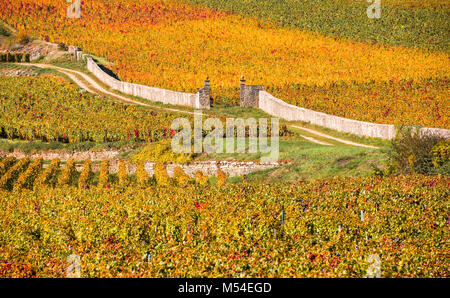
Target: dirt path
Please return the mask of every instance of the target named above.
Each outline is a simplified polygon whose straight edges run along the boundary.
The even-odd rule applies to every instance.
[[[187,111],[176,109],[162,107],[148,104],[138,101],[129,98],[109,91],[100,86],[96,81],[86,74],[80,71],[63,68],[57,66],[46,64],[22,63],[22,65],[34,66],[41,68],[48,68],[56,70],[67,75],[71,79],[78,85],[84,89],[92,93],[99,94],[107,95],[114,98],[127,103],[139,105],[172,112],[190,114],[194,115],[194,112]],[[81,81],[80,76],[82,79]],[[84,83],[87,82],[88,84]]]
[[[358,143],[346,140],[328,135],[315,130],[299,126],[295,125],[291,125],[291,127],[298,128],[321,137],[327,138],[333,140],[349,145],[353,146],[369,148],[380,148],[375,146],[364,144]]]
[[[167,108],[148,104],[138,101],[129,98],[109,91],[104,88],[88,75],[80,71],[69,69],[47,64],[26,63],[22,63],[22,65],[34,66],[36,67],[53,69],[65,74],[82,88],[92,93],[106,95],[127,103],[139,105],[156,109],[179,113],[189,114],[194,115],[194,112],[176,109],[174,108]],[[331,136],[327,134],[311,129],[296,125],[287,125],[290,127],[301,129],[314,135],[336,141],[345,144],[358,147],[371,148],[380,148],[375,146],[355,142]],[[334,145],[326,142],[320,141],[314,138],[301,135],[304,138],[314,143],[329,146],[334,146]]]
[[[315,143],[328,146],[332,146],[334,145],[326,142],[324,142],[320,141],[315,139],[311,137],[303,136],[305,135],[300,135],[300,136],[309,141]]]

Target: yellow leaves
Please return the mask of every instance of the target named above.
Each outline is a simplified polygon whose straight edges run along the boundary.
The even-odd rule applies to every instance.
[[[208,185],[208,177],[205,175],[204,175],[202,171],[198,170],[195,174],[195,183],[201,185],[201,186],[205,186]]]
[[[131,159],[133,162],[138,163],[141,161],[151,161],[161,163],[168,163],[170,162],[183,164],[187,163],[192,160],[192,155],[184,153],[174,153],[171,146],[172,139],[163,139],[159,141],[146,146],[139,152],[132,156]]]
[[[153,111],[137,106],[126,106],[112,102],[105,98],[100,98],[86,92],[82,94],[76,86],[58,78],[37,76],[38,77],[0,77],[1,86],[0,95],[3,99],[0,103],[2,114],[0,118],[0,128],[6,132],[6,137],[11,139],[16,138],[30,140],[61,141],[73,143],[90,141],[97,142],[133,141],[137,140],[154,141],[161,139],[168,130],[173,119],[177,118],[177,114]]]
[[[167,186],[170,182],[170,178],[165,168],[164,164],[158,163],[155,164],[154,172],[154,176],[158,185],[161,186]]]
[[[145,162],[143,161],[139,161],[137,164],[136,173],[137,181],[139,186],[144,187],[148,186],[150,179],[149,175],[146,169],[145,168]]]
[[[0,179],[0,189],[8,190],[12,190],[14,185],[14,183],[21,173],[27,169],[27,167],[30,163],[30,159],[27,157],[25,157],[12,166]]]
[[[21,174],[17,180],[14,185],[14,190],[20,190],[24,188],[32,189],[34,181],[37,177],[42,169],[42,163],[43,159],[41,158],[37,158],[31,163],[25,172]]]
[[[216,185],[218,186],[222,186],[226,184],[227,182],[227,175],[220,169],[218,169],[216,175],[217,180]]]
[[[105,6],[101,1],[89,1],[86,5],[95,10],[95,14],[86,9],[84,18],[54,31],[53,24],[63,22],[60,17],[52,15],[45,19],[38,15],[24,13],[28,30],[38,31],[52,39],[82,46],[84,50],[107,58],[115,64],[111,67],[122,80],[179,91],[194,92],[203,85],[203,79],[208,74],[211,78],[213,91],[217,99],[226,100],[235,104],[238,97],[238,81],[241,74],[245,74],[250,83],[262,84],[269,88],[278,89],[290,84],[313,86],[324,86],[333,82],[364,83],[372,81],[384,82],[392,79],[421,81],[430,78],[443,78],[449,76],[448,53],[403,47],[384,46],[327,37],[320,34],[276,27],[268,23],[261,26],[261,21],[232,14],[225,14],[194,6],[181,6],[178,2],[166,1],[162,4],[146,0],[135,4],[139,7],[155,9],[151,17],[134,7],[123,7],[118,10],[118,4]],[[297,102],[301,97],[301,93],[293,93],[280,98],[289,102]],[[356,111],[352,118],[360,120],[369,120],[364,111]],[[424,119],[424,122],[441,126],[449,125],[441,121]],[[339,98],[338,104],[350,104],[354,98]],[[386,103],[394,102],[405,108],[406,103],[390,97]],[[331,106],[323,111],[340,115],[339,110]],[[97,16],[110,14],[115,17],[104,21]],[[403,121],[416,120],[412,113]],[[378,108],[369,101],[368,110]],[[19,17],[13,14],[12,22]],[[390,117],[386,122],[393,123]],[[83,24],[81,31],[79,21]],[[47,0],[48,4],[55,1]]]
[[[58,159],[53,159],[50,164],[38,177],[35,182],[34,187],[36,189],[40,187],[46,186],[50,185],[52,180],[55,178],[56,174],[59,169],[60,165],[60,160]]]
[[[72,158],[67,161],[67,162],[62,172],[58,178],[58,185],[61,186],[68,185],[72,185],[74,182],[75,177],[74,177],[76,173],[75,162],[73,158]]]
[[[447,141],[441,141],[432,148],[432,152],[433,158],[432,162],[435,168],[436,167],[437,168],[443,165],[444,163],[449,162],[450,158],[450,140],[445,140]]]
[[[79,254],[82,260],[83,276],[92,277],[180,276],[227,277],[231,276],[316,277],[363,277],[371,264],[366,260],[370,254],[380,255],[383,277],[436,277],[446,275],[445,242],[441,236],[445,234],[447,217],[446,199],[448,178],[420,176],[385,178],[340,178],[312,181],[301,185],[271,184],[226,185],[220,188],[189,185],[182,187],[175,185],[121,188],[113,187],[107,193],[94,188],[84,191],[74,187],[50,188],[13,193],[0,191],[0,218],[3,224],[2,238],[9,244],[0,248],[0,254],[4,260],[13,264],[26,261],[38,276],[57,276],[58,268],[49,269],[48,264],[59,259],[65,260],[69,252]],[[350,196],[360,189],[365,189],[366,193],[358,199],[368,206],[377,203],[378,209],[367,208],[365,216],[375,218],[367,227],[356,218],[361,206],[346,206]],[[277,240],[273,239],[274,228],[280,227],[281,210],[285,211],[283,233],[277,233]],[[14,272],[3,266],[2,274],[9,276]],[[311,225],[312,234],[308,233],[307,223]],[[25,276],[25,272],[14,271],[20,276]],[[428,185],[437,179],[433,188]],[[404,189],[404,185],[410,185],[412,189]],[[303,210],[307,202],[308,210]]]
[[[93,174],[91,167],[91,161],[89,160],[85,160],[83,164],[83,168],[79,178],[78,181],[78,185],[79,189],[88,189],[90,186],[91,181]]]
[[[129,179],[127,169],[127,165],[125,161],[123,160],[119,160],[118,165],[118,174],[117,174],[119,181],[119,187],[123,188],[128,186],[129,182]]]
[[[102,189],[106,187],[110,181],[109,180],[109,167],[110,165],[108,160],[103,160],[100,166],[99,180],[97,186],[98,189]]]
[[[177,183],[180,187],[184,187],[189,183],[190,179],[188,175],[182,170],[180,166],[176,166],[174,169],[174,173],[173,177]]]

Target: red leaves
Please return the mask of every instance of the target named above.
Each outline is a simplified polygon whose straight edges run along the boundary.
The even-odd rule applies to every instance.
[[[32,277],[36,275],[36,271],[34,270],[30,264],[16,263],[14,263],[9,261],[7,262],[3,262],[0,266],[0,275],[3,277],[13,277],[28,278]]]
[[[201,203],[199,204],[198,202],[194,202],[194,206],[197,210],[201,210],[205,207],[207,206],[207,202]]]
[[[334,268],[340,264],[341,260],[338,256],[331,256],[331,252],[319,253],[315,253],[309,252],[307,255],[307,259],[312,263],[316,264],[319,263],[323,263],[327,264],[330,268]]]

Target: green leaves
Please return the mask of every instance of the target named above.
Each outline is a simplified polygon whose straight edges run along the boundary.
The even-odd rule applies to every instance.
[[[273,22],[282,26],[293,27],[310,31],[315,31],[331,36],[366,42],[374,42],[382,44],[398,45],[436,50],[449,51],[449,38],[448,21],[449,13],[448,4],[434,5],[419,5],[413,8],[401,3],[397,4],[395,0],[388,3],[382,2],[381,12],[381,19],[368,19],[366,12],[369,4],[365,1],[308,0],[296,1],[262,0],[258,1],[236,0],[187,0],[185,1],[205,5],[217,9],[241,14],[245,16],[255,17]]]

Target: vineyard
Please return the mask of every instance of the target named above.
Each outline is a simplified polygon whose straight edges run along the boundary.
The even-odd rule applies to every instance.
[[[158,169],[157,184],[139,170],[137,179],[126,176],[125,165],[121,165],[114,184],[108,183],[107,162],[102,163],[98,186],[90,185],[90,162],[85,162],[82,173],[75,174],[71,160],[61,171],[57,159],[44,171],[41,170],[41,161],[5,159],[0,165],[3,174],[0,182],[0,219],[2,226],[0,233],[0,277],[63,277],[67,255],[74,254],[80,255],[82,277],[364,277],[368,266],[366,259],[371,254],[379,255],[382,262],[382,277],[448,277],[448,253],[446,246],[449,221],[448,214],[449,179],[444,177],[406,176],[387,178],[339,178],[287,184],[228,184],[206,185],[201,173],[197,173],[195,184],[181,173],[172,182],[164,173],[164,167]],[[32,177],[37,177],[33,187]]]
[[[447,131],[428,128],[449,128],[449,0],[382,0],[382,19],[367,17],[367,0],[81,0],[81,19],[67,17],[68,2],[61,0],[0,0],[0,278],[74,277],[72,260],[80,260],[80,277],[227,278],[370,277],[372,261],[379,258],[380,275],[387,278],[448,277],[450,268],[449,238],[450,146]],[[187,123],[175,129],[174,119],[182,117],[193,127],[194,111],[189,107],[161,105],[129,94],[144,96],[134,85],[115,89],[88,71],[85,53],[108,74],[126,82],[197,94],[196,101],[207,101],[211,82],[211,107],[188,134],[176,135]],[[261,85],[273,96],[296,106],[356,120],[374,122],[369,124],[329,116],[293,117],[294,112],[308,114],[299,108],[279,104],[264,108],[264,101],[280,102],[265,92],[256,100]],[[177,139],[196,153],[175,152],[172,140]],[[283,117],[278,126],[266,127],[263,123],[271,114]],[[276,162],[264,164],[265,153],[276,153]],[[378,139],[385,126],[373,123],[390,124],[386,139]],[[157,92],[167,100],[167,91]],[[298,120],[312,119],[309,124]],[[250,150],[256,143],[259,150]]]
[[[90,141],[96,142],[133,141],[156,141],[170,134],[170,126],[176,115],[163,112],[150,110],[142,107],[126,105],[112,102],[107,99],[85,92],[62,78],[53,76],[25,77],[0,77],[0,83],[2,87],[0,91],[0,110],[3,114],[0,118],[0,137],[11,139],[56,141],[72,143]]]
[[[79,45],[83,50],[106,58],[113,63],[109,66],[121,80],[178,91],[195,92],[208,74],[211,80],[212,94],[215,101],[234,105],[238,104],[239,76],[244,74],[250,83],[264,84],[277,97],[306,108],[359,120],[398,124],[415,124],[432,127],[448,128],[446,99],[448,95],[448,89],[439,86],[446,85],[449,71],[448,54],[443,46],[446,32],[442,32],[442,24],[436,24],[440,18],[425,14],[431,30],[426,30],[421,23],[415,27],[393,30],[383,23],[383,32],[417,30],[424,31],[415,35],[422,37],[431,34],[428,39],[440,38],[437,45],[431,47],[432,51],[426,46],[410,47],[409,42],[422,43],[411,37],[406,38],[405,44],[395,44],[394,40],[369,42],[370,37],[353,40],[334,37],[327,29],[330,23],[323,23],[326,28],[317,27],[317,30],[299,31],[305,27],[311,28],[311,23],[286,28],[268,22],[281,14],[279,10],[252,5],[258,16],[246,11],[242,1],[193,1],[213,7],[200,6],[179,1],[86,1],[83,7],[81,19],[67,19],[65,15],[66,7],[64,2],[53,0],[42,1],[38,4],[31,0],[22,0],[0,4],[1,19],[19,30],[46,40]],[[375,22],[366,18],[365,7],[360,14],[364,16],[364,29]],[[375,97],[373,89],[381,85],[386,87]],[[309,96],[308,90],[320,90],[319,94]],[[222,5],[235,5],[231,13]],[[430,10],[428,5],[414,11]],[[333,98],[333,105],[328,104],[328,98]],[[412,16],[408,15],[407,20],[417,20]],[[359,30],[358,26],[346,21],[355,28]],[[424,18],[418,18],[419,22],[424,22]],[[288,19],[293,14],[286,14]],[[335,96],[341,93],[346,96]],[[391,24],[398,27],[403,25]]]

